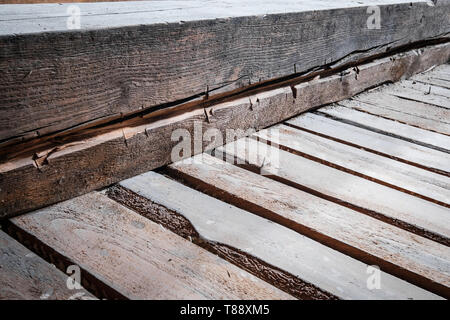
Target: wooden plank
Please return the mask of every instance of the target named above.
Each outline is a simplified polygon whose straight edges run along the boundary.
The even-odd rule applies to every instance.
[[[204,154],[169,165],[169,172],[172,176],[182,179],[186,182],[237,206],[246,208],[254,213],[270,219],[364,262],[377,265],[385,271],[446,297],[450,297],[450,248],[365,215],[334,203],[321,199],[310,194],[235,166],[211,156]]]
[[[444,64],[436,67],[431,70],[431,71],[424,74],[419,74],[412,77],[411,80],[420,82],[426,84],[430,84],[444,88],[450,89],[450,76],[445,75],[449,73],[449,69],[450,69],[448,64]]]
[[[320,115],[308,113],[287,121],[286,123],[314,132],[348,143],[370,150],[377,152],[386,156],[428,169],[447,175],[450,175],[450,170],[448,165],[450,162],[450,155],[446,153],[435,150],[402,140],[378,133],[367,130],[351,125],[336,121]]]
[[[431,201],[435,200],[444,205],[450,205],[450,180],[448,177],[405,164],[401,162],[356,148],[300,130],[295,129],[284,125],[279,125],[270,130],[278,130],[277,142],[273,140],[268,130],[262,130],[255,133],[255,136],[266,141],[277,144],[282,148],[291,152],[296,153],[328,165],[351,173],[390,187],[399,189],[405,192]]]
[[[123,181],[119,184],[154,202],[158,203],[185,217],[206,241],[224,244],[261,259],[270,265],[280,268],[341,298],[348,299],[376,299],[435,298],[437,297],[427,292],[382,271],[381,290],[370,290],[367,286],[367,265],[314,241],[291,230],[199,192],[154,172],[148,172],[142,175]]]
[[[450,153],[450,136],[448,136],[414,127],[391,120],[386,119],[366,113],[341,106],[337,105],[333,105],[319,109],[319,113],[324,113],[331,116],[337,120],[356,125],[361,126],[366,129],[385,134],[391,135],[397,138],[431,148],[444,152]]]
[[[432,75],[440,79],[442,79],[446,81],[450,81],[450,68],[448,63],[433,69]]]
[[[450,80],[448,80],[442,79],[437,76],[430,75],[426,74],[421,74],[410,78],[414,81],[426,84],[430,84],[444,88],[450,89]]]
[[[97,299],[83,288],[79,289],[69,289],[67,285],[67,280],[69,275],[63,273],[26,248],[0,230],[0,300],[68,300],[76,299],[90,300]]]
[[[263,175],[305,191],[311,190],[312,193],[325,199],[333,201],[363,213],[374,217],[420,235],[450,246],[450,209],[430,202],[373,182],[314,161],[268,145],[250,138],[245,138],[218,148],[219,153],[223,153],[245,161],[255,169],[264,168]],[[270,166],[276,162],[276,166]]]
[[[434,95],[442,97],[449,98],[450,100],[450,90],[439,86],[435,86],[431,84],[426,84],[419,82],[417,82],[412,79],[408,80],[404,80],[396,84],[395,86],[399,88],[406,88],[415,90],[422,93],[426,95]]]
[[[380,89],[383,92],[391,95],[410,100],[422,102],[434,105],[435,106],[450,109],[450,99],[445,97],[433,94],[432,92],[428,94],[428,92],[423,92],[413,89],[407,87],[405,86],[398,85],[394,86],[387,86]]]
[[[288,299],[290,296],[210,253],[113,201],[104,195],[97,193],[92,193],[10,220],[14,225],[78,264],[81,268],[98,277],[115,288],[127,298],[137,299]]]
[[[2,5],[0,12],[0,100],[0,140],[32,135],[42,135],[70,128],[94,120],[103,120],[128,114],[162,104],[205,95],[207,89],[213,93],[241,88],[249,84],[303,72],[328,65],[340,65],[412,43],[443,36],[450,31],[447,21],[450,1],[440,1],[431,7],[426,1],[369,0],[353,1],[310,1],[286,0],[282,2],[250,0],[243,6],[239,0],[222,1],[150,1],[102,3],[80,3],[80,29],[68,29],[71,13],[67,11],[70,4]],[[369,29],[367,7],[373,5],[379,6],[382,21],[379,29]],[[428,28],[417,28],[417,21],[421,21]]]
[[[445,109],[422,103],[409,100],[403,100],[397,97],[384,94],[369,93],[358,95],[350,99],[340,101],[339,104],[386,118],[394,120],[424,129],[448,135],[450,135],[450,110]]]
[[[334,75],[306,82],[295,86],[295,96],[291,87],[283,87],[262,92],[256,92],[235,100],[214,105],[204,109],[200,106],[178,112],[176,107],[171,114],[140,118],[114,126],[92,130],[79,135],[52,139],[36,150],[36,140],[31,140],[29,146],[19,145],[15,151],[3,151],[3,155],[14,158],[0,163],[0,218],[15,215],[74,197],[164,165],[172,162],[170,153],[178,142],[170,139],[175,130],[185,130],[198,147],[193,148],[186,158],[223,144],[223,141],[211,141],[211,136],[203,140],[202,134],[208,130],[218,130],[226,138],[226,130],[233,129],[237,134],[237,138],[253,133],[253,129],[258,130],[280,122],[313,107],[347,98],[372,86],[388,81],[395,81],[401,78],[427,69],[450,58],[450,44],[442,44],[421,49],[419,54],[412,52],[398,54],[393,57],[381,59],[360,66],[358,76],[355,70],[350,69],[342,75]],[[194,130],[197,123],[198,133]]]

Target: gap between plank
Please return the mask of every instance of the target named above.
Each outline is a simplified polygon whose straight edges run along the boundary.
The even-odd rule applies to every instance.
[[[204,239],[196,230],[189,220],[182,215],[161,205],[143,197],[126,188],[119,185],[115,185],[107,189],[106,194],[109,198],[130,209],[150,220],[161,225],[177,235],[189,240],[195,244],[261,279],[266,282],[278,288],[299,299],[338,299],[336,296],[321,289],[312,284],[308,283],[289,273],[269,264],[238,249],[229,246],[225,244]]]
[[[407,138],[399,135],[375,128],[361,124],[355,121],[344,119],[337,116],[327,114],[320,111],[320,109],[312,112],[317,115],[328,118],[333,120],[351,125],[370,131],[381,134],[415,144],[432,149],[442,152],[450,154],[450,150],[436,146],[423,142],[412,139]]]
[[[264,174],[264,176],[273,180],[323,199],[337,204],[369,216],[407,231],[450,247],[450,239],[425,229],[410,224],[404,221],[389,217],[379,212],[361,207],[335,197],[323,193],[311,188],[274,174]],[[228,153],[224,150],[223,153],[227,158],[234,159],[233,163],[234,165],[259,175],[261,168],[243,159]],[[280,148],[279,144],[272,143],[262,138],[257,139],[252,137],[254,139],[285,151],[289,151],[290,148]],[[322,163],[321,159],[311,156],[306,155],[304,158],[326,165],[326,163]],[[222,160],[222,154],[217,154],[213,151],[212,155]],[[303,153],[294,151],[293,154],[303,157]],[[450,207],[450,205],[446,205],[446,207]]]
[[[335,104],[340,106],[343,107],[353,109],[370,115],[379,117],[384,119],[393,121],[406,125],[420,129],[429,131],[435,133],[441,134],[446,136],[450,136],[450,134],[445,133],[434,130],[428,128],[424,128],[420,126],[402,121],[402,120],[395,119],[387,116],[374,113],[371,112],[359,107],[355,106],[350,107],[345,105],[340,102],[336,102]],[[372,105],[371,103],[351,98],[349,98],[350,100],[361,103]],[[413,114],[404,113],[404,114],[414,116]],[[429,120],[433,120],[434,119],[430,119],[426,118]],[[390,110],[392,109],[388,109],[386,110]]]
[[[15,239],[27,248],[48,262],[54,265],[65,274],[68,267],[76,264],[68,258],[24,230],[16,226],[8,220],[2,221],[2,230]],[[124,296],[117,290],[107,284],[80,266],[81,276],[80,274],[81,284],[84,288],[95,296],[100,299],[127,300],[129,299]]]
[[[365,179],[379,184],[405,193],[442,206],[450,209],[450,204],[443,202],[409,190],[389,183],[384,181],[347,168],[342,166],[314,156],[308,154],[281,144],[278,144],[267,140],[261,137],[255,136],[250,136],[249,138],[265,143],[269,145],[280,149],[316,162],[333,168]]]
[[[295,129],[303,131],[340,143],[353,147],[382,156],[413,166],[435,173],[445,176],[450,177],[450,172],[448,172],[434,168],[429,167],[407,160],[394,156],[378,151],[340,139],[324,134],[311,130],[297,126],[297,125],[286,122],[283,122],[284,125],[291,127]],[[294,118],[296,117],[291,117]]]
[[[378,265],[380,269],[392,275],[446,298],[450,298],[450,288],[440,283],[438,283],[420,274],[406,269],[391,262],[373,255],[361,249],[343,242],[309,227],[291,220],[271,210],[238,196],[229,193],[209,183],[173,168],[169,167],[160,168],[160,172],[187,186],[213,197],[264,218],[272,221],[299,233],[322,244],[356,259],[369,265]]]

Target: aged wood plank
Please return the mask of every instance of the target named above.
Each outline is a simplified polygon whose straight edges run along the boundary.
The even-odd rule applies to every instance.
[[[204,194],[154,172],[148,172],[142,175],[120,182],[121,185],[152,201],[175,211],[186,218],[199,233],[202,238],[212,242],[224,244],[261,259],[269,264],[282,269],[344,299],[355,299],[430,298],[437,297],[382,271],[382,285],[380,290],[370,290],[367,286],[367,265],[286,228]]]
[[[173,164],[168,167],[170,174],[237,206],[243,207],[257,214],[270,219],[364,262],[378,265],[385,271],[446,297],[450,297],[450,247],[432,241],[334,203],[319,198],[307,193],[233,165],[206,154],[202,154]]]
[[[398,82],[395,86],[399,88],[406,88],[415,90],[426,95],[434,95],[442,97],[449,98],[450,100],[450,90],[446,88],[444,88],[440,86],[435,86],[431,84],[426,84],[419,82],[414,81],[414,79],[409,79],[411,80],[404,80],[399,83]]]
[[[450,98],[449,98],[434,94],[432,91],[429,94],[428,91],[422,92],[405,86],[399,85],[392,86],[386,86],[380,89],[380,91],[394,96],[399,97],[410,100],[422,102],[434,105],[435,106],[450,109]]]
[[[114,3],[80,3],[80,29],[68,29],[71,13],[67,11],[70,4],[4,5],[0,11],[0,70],[0,140],[16,137],[45,134],[70,128],[90,121],[107,119],[154,106],[206,94],[207,88],[212,93],[240,88],[252,83],[290,75],[329,65],[339,65],[384,52],[392,48],[436,37],[446,38],[450,30],[447,24],[450,0],[441,1],[430,7],[426,1],[366,0],[356,1],[309,1],[285,0],[281,2],[250,0],[243,5],[242,1],[232,0],[226,2],[198,0],[194,1],[153,1]],[[379,29],[369,29],[367,7],[378,4],[382,21]],[[418,20],[428,28],[417,28]]]
[[[433,67],[427,72],[423,74],[418,74],[410,78],[412,81],[416,81],[425,84],[432,84],[444,88],[450,89],[450,70],[449,66],[450,66],[449,62]]]
[[[450,135],[450,110],[433,106],[428,104],[418,102],[409,100],[403,100],[400,98],[384,94],[368,93],[370,94],[361,94],[349,99],[344,100],[339,102],[339,104],[369,113],[387,118],[428,130],[448,135]]]
[[[444,205],[450,205],[450,178],[425,170],[382,156],[372,153],[306,132],[283,125],[278,125],[269,130],[262,130],[255,133],[255,137],[272,143],[278,145],[282,148],[339,169],[400,190],[431,201],[438,201]],[[272,130],[277,130],[278,134],[276,142],[270,134]]]
[[[167,230],[99,193],[92,193],[68,201],[12,219],[13,224],[73,261],[83,269],[111,284],[121,293],[128,298],[153,299],[288,299],[290,296],[229,263]]]
[[[448,63],[434,69],[432,75],[440,79],[442,79],[446,81],[450,81],[450,66]]]
[[[341,106],[340,107],[338,102],[337,105],[333,105],[319,109],[319,112],[329,115],[338,120],[342,120],[347,121],[351,124],[360,125],[364,128],[385,134],[391,135],[397,138],[403,139],[407,141],[438,150],[449,153],[450,151],[450,136],[448,136],[418,128],[380,117],[372,115],[366,113]]]
[[[450,209],[373,182],[314,161],[268,145],[250,138],[244,138],[218,148],[218,152],[236,157],[242,160],[255,169],[264,167],[262,174],[284,183],[305,191],[312,190],[318,195],[379,219],[398,226],[415,233],[450,246]]]
[[[69,289],[67,285],[67,280],[69,276],[60,271],[26,248],[0,230],[0,300],[52,300],[81,299],[86,300],[97,299],[84,289]]]
[[[366,149],[371,150],[396,159],[412,164],[433,170],[446,175],[450,175],[450,169],[448,164],[450,163],[450,154],[428,148],[402,140],[347,124],[319,115],[308,113],[287,121],[288,124],[337,139]]]
[[[446,80],[442,79],[437,76],[430,75],[426,74],[421,74],[410,78],[414,81],[419,82],[426,84],[432,84],[432,85],[450,89],[450,80]]]
[[[395,55],[392,59],[384,58],[360,66],[358,75],[355,70],[350,69],[342,75],[336,75],[310,81],[295,86],[294,92],[289,86],[262,92],[257,92],[242,98],[212,106],[205,109],[199,108],[189,109],[181,114],[175,113],[164,118],[144,118],[138,123],[94,130],[94,136],[83,135],[61,140],[57,139],[39,150],[38,163],[32,152],[19,148],[19,154],[12,161],[0,163],[0,218],[18,214],[77,196],[172,162],[171,151],[178,141],[171,141],[172,133],[178,129],[185,130],[198,147],[193,148],[186,158],[223,144],[223,141],[212,141],[209,135],[202,144],[202,134],[208,130],[219,130],[225,138],[227,129],[234,129],[238,138],[253,133],[252,129],[258,130],[282,121],[310,108],[344,99],[375,85],[388,81],[395,81],[401,78],[427,69],[434,65],[447,61],[450,56],[450,43],[423,48],[418,52],[408,52]],[[197,122],[199,128],[197,134],[194,129]],[[36,147],[32,139],[29,148]]]

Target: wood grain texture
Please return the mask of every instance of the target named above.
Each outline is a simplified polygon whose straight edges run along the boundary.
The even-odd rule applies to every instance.
[[[66,129],[95,120],[99,121],[163,104],[205,94],[206,88],[215,92],[230,90],[261,81],[285,76],[331,65],[341,65],[403,45],[436,37],[446,38],[449,32],[450,1],[442,0],[431,6],[425,1],[338,1],[305,1],[285,0],[281,2],[251,0],[242,5],[240,1],[163,1],[111,3],[81,3],[81,30],[67,30],[68,4],[16,5],[3,5],[0,15],[0,141],[16,137],[34,137]],[[367,29],[367,6],[379,5],[382,21],[380,29]]]
[[[338,105],[333,105],[319,109],[318,111],[331,116],[339,121],[341,121],[363,127],[364,128],[392,136],[424,146],[429,147],[444,152],[450,153],[450,137],[448,136],[404,124],[391,120],[386,119],[348,108],[342,107]]]
[[[169,165],[169,174],[226,201],[281,224],[351,256],[370,264],[375,264],[392,274],[446,297],[450,297],[450,248],[393,226],[345,207],[319,198],[307,193],[240,168],[211,156],[204,154]]]
[[[450,245],[450,209],[378,184],[317,162],[265,144],[249,138],[245,138],[217,149],[223,153],[237,157],[255,168],[264,168],[263,175],[305,191],[310,189],[322,195],[324,199],[331,200],[376,218],[380,216],[380,220],[396,225],[400,221],[417,228],[418,230],[403,228],[423,236],[430,232],[438,236],[440,242],[448,246]],[[433,236],[426,236],[435,241]]]
[[[394,120],[423,129],[448,135],[450,135],[450,110],[433,106],[428,104],[404,99],[384,94],[379,94],[371,92],[358,95],[350,99],[340,101],[338,104],[385,118]]]
[[[430,93],[427,91],[421,91],[414,89],[410,88],[406,86],[397,85],[397,86],[382,88],[381,91],[394,96],[410,100],[427,103],[435,106],[450,109],[450,98],[439,95],[433,93],[431,89]]]
[[[295,129],[284,125],[274,126],[272,130],[279,130],[278,141],[273,141],[268,130],[262,130],[256,133],[254,137],[276,144],[282,149],[305,156],[332,167],[357,175],[384,185],[388,185],[394,188],[400,189],[404,192],[427,198],[429,201],[436,200],[445,204],[450,205],[450,178],[432,172],[408,165],[398,161],[353,147],[300,130]]]
[[[383,285],[381,290],[368,290],[367,285],[367,265],[338,252],[278,224],[274,223],[185,186],[154,172],[148,172],[142,175],[123,181],[119,184],[154,202],[158,203],[176,212],[185,217],[204,240],[227,245],[249,255],[258,257],[270,265],[280,268],[337,296],[344,299],[394,299],[417,298],[433,299],[437,297],[382,271],[381,277]]]
[[[319,115],[308,113],[287,121],[287,123],[302,128],[328,136],[343,141],[371,150],[381,153],[385,155],[427,168],[446,175],[450,175],[450,169],[448,165],[450,162],[450,154],[421,146],[416,144],[375,132],[344,123]]]
[[[218,129],[225,137],[227,129],[241,130],[236,139],[249,134],[246,130],[258,130],[282,121],[320,104],[335,102],[347,98],[372,86],[388,81],[394,81],[406,76],[425,70],[436,64],[442,63],[450,58],[450,44],[442,44],[421,49],[419,54],[411,52],[396,55],[394,59],[381,59],[359,67],[359,76],[355,77],[356,71],[351,69],[344,75],[332,76],[312,81],[296,86],[295,95],[289,86],[254,94],[250,96],[212,106],[205,109],[197,108],[178,115],[130,127],[116,129],[91,137],[82,137],[77,140],[64,143],[55,142],[38,153],[42,155],[39,168],[32,153],[0,165],[0,218],[18,214],[77,196],[161,166],[171,162],[171,150],[179,141],[171,141],[172,132],[177,129],[185,129],[200,147],[192,148],[190,156],[223,144],[223,141],[214,141],[209,137],[202,143],[202,135],[195,134],[194,125],[197,121],[203,127],[198,131],[202,133],[209,129]]]
[[[401,88],[406,88],[415,90],[420,92],[424,94],[425,95],[430,95],[448,98],[450,99],[450,89],[444,88],[446,87],[436,86],[432,84],[428,84],[420,82],[415,81],[414,79],[409,79],[411,80],[405,80],[400,83],[396,85],[396,87]],[[432,72],[429,73],[433,74]]]
[[[0,300],[76,300],[80,299],[87,300],[97,299],[84,289],[74,289],[72,290],[67,287],[67,280],[69,275],[63,273],[26,248],[0,230]]]
[[[114,287],[126,297],[134,299],[287,299],[291,297],[242,270],[180,237],[111,200],[103,194],[91,193],[84,196],[13,219],[12,223],[72,260],[85,270]]]

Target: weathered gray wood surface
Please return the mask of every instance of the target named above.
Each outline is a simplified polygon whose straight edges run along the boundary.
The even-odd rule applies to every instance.
[[[450,136],[445,135],[414,127],[409,125],[386,119],[359,111],[337,105],[331,105],[331,106],[320,109],[319,112],[329,115],[338,120],[353,124],[371,130],[396,137],[408,141],[412,141],[417,144],[421,145],[445,152],[450,153]]]
[[[290,296],[220,258],[210,253],[113,201],[102,194],[95,192],[10,220],[16,227],[35,237],[46,245],[78,264],[81,268],[117,290],[127,298],[150,299],[290,299]]]
[[[272,141],[291,152],[296,153],[315,159],[320,162],[345,172],[349,172],[384,185],[387,185],[429,200],[430,201],[436,200],[443,204],[450,205],[450,178],[382,156],[354,147],[328,139],[300,130],[283,125],[280,125],[272,128],[279,131],[278,141]],[[255,136],[266,141],[271,139],[269,130],[262,130],[254,134]]]
[[[375,216],[388,217],[382,220],[395,224],[401,221],[418,228],[417,233],[423,235],[422,230],[438,235],[442,243],[450,246],[450,209],[362,178],[322,164],[318,162],[267,145],[249,138],[245,138],[219,148],[218,150],[247,161],[256,168],[260,168],[265,164],[263,174],[301,189],[305,187],[318,192],[326,199],[334,198],[336,202],[345,204],[354,209],[354,205],[364,214]],[[434,236],[426,236],[434,240]]]
[[[38,167],[31,154],[0,164],[0,217],[10,216],[74,197],[164,165],[171,162],[171,150],[179,141],[171,141],[172,132],[177,129],[186,129],[200,146],[202,137],[194,134],[194,122],[201,124],[203,132],[209,129],[217,129],[225,136],[226,129],[240,129],[244,131],[238,138],[249,129],[261,129],[289,118],[313,107],[347,98],[368,88],[387,81],[397,81],[403,76],[408,76],[428,69],[434,65],[446,62],[450,56],[450,44],[443,44],[422,49],[419,55],[416,51],[396,55],[391,59],[385,58],[360,66],[358,77],[355,70],[350,69],[342,75],[336,75],[314,80],[295,86],[295,97],[290,87],[284,87],[256,94],[203,109],[195,109],[179,115],[137,126],[114,129],[89,138],[83,137],[73,143],[54,144],[42,151],[43,156]],[[192,154],[197,154],[205,150],[207,146],[211,148],[221,145],[221,141],[211,141],[209,137],[203,144],[203,148],[192,149]]]
[[[438,132],[443,134],[450,135],[450,110],[433,106],[428,104],[410,100],[406,100],[385,94],[372,92],[361,94],[347,100],[340,101],[338,104],[353,108],[359,110],[382,117],[394,120],[434,132]]]
[[[450,297],[450,248],[446,246],[414,234],[332,202],[321,199],[308,193],[238,167],[206,154],[202,154],[173,164],[169,166],[169,174],[226,201],[281,224],[365,262],[378,265],[383,269],[412,283],[417,284],[433,292]]]
[[[409,86],[405,86],[398,84],[393,86],[389,86],[385,88],[381,88],[380,91],[384,92],[391,95],[405,99],[415,101],[427,103],[435,106],[450,109],[450,98],[440,95],[435,94],[429,86],[427,90],[422,91],[411,88]]]
[[[96,299],[90,293],[83,289],[69,289],[67,285],[68,274],[65,274],[58,270],[55,266],[48,263],[0,230],[0,300],[52,300],[56,299],[60,300],[73,299]]]
[[[142,175],[123,181],[119,184],[154,202],[160,204],[172,210],[186,218],[204,240],[226,245],[261,259],[270,265],[279,268],[337,296],[344,299],[394,299],[417,298],[432,299],[437,297],[417,287],[383,272],[381,273],[382,285],[380,290],[370,290],[367,286],[367,265],[282,226],[199,192],[154,172],[148,172]],[[264,269],[256,265],[257,269]]]
[[[339,65],[375,54],[384,52],[388,49],[435,37],[447,37],[449,32],[450,0],[441,0],[432,6],[430,1],[401,1],[387,0],[303,1],[295,0],[271,1],[211,1],[199,0],[195,1],[159,1],[79,4],[81,29],[68,30],[67,24],[70,14],[66,11],[70,4],[8,5],[0,6],[0,141],[16,137],[31,138],[83,124],[117,117],[157,105],[204,94],[206,89],[219,91],[230,90],[260,81],[289,75],[328,65]],[[368,29],[367,23],[372,13],[367,7],[379,5],[381,21],[379,29]]]
[[[364,129],[319,115],[311,113],[308,113],[287,121],[288,124],[314,132],[325,135],[334,139],[338,139],[360,147],[380,153],[403,161],[439,172],[446,175],[450,175],[450,154],[436,150],[378,133]]]

